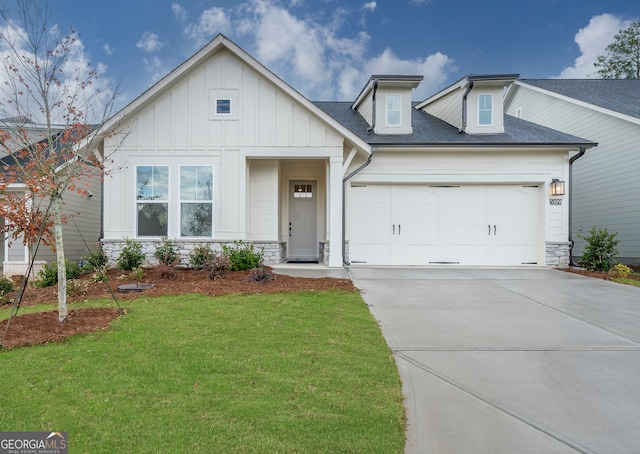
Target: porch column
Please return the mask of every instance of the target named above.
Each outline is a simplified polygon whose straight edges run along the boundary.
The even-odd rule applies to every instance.
[[[342,165],[342,156],[330,156],[329,181],[329,208],[328,212],[329,218],[329,267],[343,267],[342,246],[343,239],[342,234],[342,192],[343,188],[342,181],[343,176]]]

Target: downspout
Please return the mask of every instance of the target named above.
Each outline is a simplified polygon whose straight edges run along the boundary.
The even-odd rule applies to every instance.
[[[467,98],[474,85],[473,80],[469,80],[467,84],[467,88],[463,94],[462,117],[462,128],[458,129],[458,133],[462,133],[466,131],[467,121]]]
[[[368,128],[367,133],[370,133],[375,130],[376,120],[376,95],[378,87],[378,79],[374,79],[373,81],[372,96],[372,122],[370,128]]]
[[[350,262],[346,261],[346,187],[348,180],[349,180],[365,168],[371,163],[373,156],[376,150],[375,146],[371,146],[371,152],[365,163],[343,178],[342,206],[342,250],[343,264],[346,266],[350,266]]]
[[[586,147],[579,147],[579,153],[570,158],[569,165],[569,204],[568,223],[570,248],[569,251],[569,262],[570,266],[578,266],[578,264],[573,261],[573,253],[574,241],[572,235],[572,212],[573,196],[572,192],[573,186],[573,163],[578,159],[582,157],[586,152]]]

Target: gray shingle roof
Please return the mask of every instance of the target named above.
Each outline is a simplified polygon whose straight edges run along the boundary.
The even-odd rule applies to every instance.
[[[351,108],[351,102],[314,102],[318,107],[370,145],[429,146],[501,146],[510,145],[521,146],[532,145],[537,146],[548,145],[595,146],[596,144],[587,140],[538,125],[505,114],[505,134],[474,134],[458,133],[457,128],[421,110],[413,110],[412,115],[413,133],[404,135],[389,135],[367,132],[369,126],[359,113]]]
[[[521,82],[603,108],[604,108],[640,119],[640,80],[636,79],[522,79]]]

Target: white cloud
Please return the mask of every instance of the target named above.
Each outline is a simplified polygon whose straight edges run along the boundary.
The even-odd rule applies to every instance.
[[[624,20],[611,14],[606,13],[601,15],[592,17],[588,25],[577,32],[574,39],[580,49],[581,55],[575,61],[572,67],[565,68],[557,78],[586,78],[593,77],[596,71],[594,65],[598,56],[604,54],[607,46],[613,41],[614,37],[620,30],[628,27],[632,21]]]
[[[376,1],[364,2],[362,8],[339,7],[325,16],[296,16],[290,7],[302,4],[302,0],[291,0],[289,9],[276,0],[248,0],[232,8],[225,9],[216,7],[204,11],[197,22],[188,24],[184,31],[199,47],[221,31],[240,44],[261,62],[306,96],[314,100],[351,100],[355,98],[374,70],[390,74],[414,74],[423,75],[424,79],[417,96],[440,87],[446,80],[449,73],[455,70],[452,59],[440,53],[408,60],[398,57],[389,49],[377,56],[371,58],[369,46],[371,39],[364,26],[353,29],[359,15],[374,11],[377,6]]]
[[[230,29],[230,19],[223,8],[217,7],[213,7],[203,11],[197,22],[188,25],[185,30],[186,35],[195,41],[198,46],[200,46],[208,41],[214,36],[219,33],[227,33]]]
[[[173,10],[174,15],[179,22],[182,23],[186,22],[188,15],[187,11],[183,6],[178,3],[173,3],[171,6],[172,12]]]
[[[410,0],[409,3],[410,4],[415,6],[419,6],[431,4],[432,2],[432,0]]]
[[[112,55],[116,52],[115,51],[109,44],[104,44],[102,47],[102,48],[107,55]]]
[[[371,1],[364,4],[363,3],[362,9],[367,11],[371,11],[372,12],[376,10],[377,5],[376,1]]]
[[[160,50],[164,45],[161,41],[158,35],[152,32],[146,31],[142,36],[138,42],[136,43],[136,47],[144,51],[149,52],[156,52]]]

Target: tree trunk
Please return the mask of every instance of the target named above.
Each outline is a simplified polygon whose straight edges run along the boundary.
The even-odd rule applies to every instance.
[[[58,300],[59,322],[65,322],[68,316],[67,299],[66,265],[64,253],[62,226],[62,198],[58,195],[52,199],[54,222],[54,232],[56,247],[56,256],[58,276]]]

